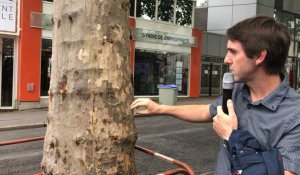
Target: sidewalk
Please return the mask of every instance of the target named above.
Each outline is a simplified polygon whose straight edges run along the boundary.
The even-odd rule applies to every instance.
[[[21,111],[1,112],[0,113],[0,131],[2,131],[14,129],[21,129],[30,128],[43,127],[46,122],[46,121],[48,110],[47,108],[42,108],[40,109],[34,109]]]
[[[30,128],[41,127],[45,126],[48,110],[47,108],[43,108],[39,109],[34,109],[21,111],[1,112],[0,110],[0,131],[10,130],[13,129],[21,129]],[[216,97],[202,97],[200,98],[191,99],[189,98],[178,98],[177,105],[198,104],[208,104],[214,101]]]

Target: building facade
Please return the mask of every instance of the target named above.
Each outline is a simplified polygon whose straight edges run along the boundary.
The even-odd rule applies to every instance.
[[[220,83],[223,73],[229,68],[223,64],[224,58],[227,52],[226,46],[227,40],[225,34],[226,30],[239,21],[243,20],[243,19],[257,15],[265,15],[273,17],[288,27],[292,40],[286,65],[286,72],[291,87],[298,89],[300,85],[300,67],[299,63],[300,57],[300,0],[198,0],[195,12],[195,27],[203,31],[202,50],[202,66],[200,94],[203,95],[219,95],[221,91]]]
[[[145,96],[149,97],[158,96],[158,85],[163,84],[176,84],[178,91],[178,96],[185,97],[199,97],[200,64],[201,46],[202,36],[200,30],[193,29],[193,17],[195,6],[195,1],[189,0],[171,0],[167,1],[153,0],[131,0],[130,20],[132,41],[131,55],[133,64],[132,69],[134,77],[134,89],[135,96]]]
[[[185,0],[172,0],[168,1],[150,0],[130,0],[131,5],[129,22],[131,29],[130,52],[131,64],[131,68],[134,81],[135,96],[142,97],[158,97],[159,84],[173,84],[178,87],[178,97],[199,97],[202,34],[200,30],[193,28],[193,17],[195,6],[195,1]],[[1,98],[0,105],[0,109],[24,109],[48,107],[48,91],[50,82],[51,68],[52,42],[52,24],[53,0],[0,0],[0,90]]]

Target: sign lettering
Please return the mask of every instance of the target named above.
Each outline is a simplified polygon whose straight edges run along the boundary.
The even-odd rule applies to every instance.
[[[180,35],[171,33],[156,31],[149,30],[138,28],[132,28],[131,31],[131,35],[132,33],[133,40],[144,41],[159,43],[165,44],[176,45],[187,47],[197,47],[196,41],[195,37],[191,36],[184,35]]]
[[[16,30],[17,26],[16,27],[17,7],[17,0],[0,0],[0,33],[1,31],[6,32],[14,32],[15,34]]]

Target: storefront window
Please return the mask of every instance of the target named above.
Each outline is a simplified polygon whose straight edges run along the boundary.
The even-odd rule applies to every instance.
[[[136,0],[136,17],[137,17],[148,20],[155,20],[156,3],[156,0]]]
[[[2,77],[0,78],[1,80],[1,106],[12,106],[13,80],[13,69],[14,49],[14,40],[13,38],[0,38],[0,40],[2,39],[3,44],[2,47],[2,57],[0,60],[2,60],[0,65],[0,69]],[[1,57],[1,53],[0,55]]]
[[[52,54],[52,40],[50,39],[42,39],[42,43],[41,60],[41,84],[40,95],[43,96],[48,96],[48,92],[50,83],[51,70],[51,66],[50,61]]]
[[[130,0],[130,16],[134,17],[135,5],[135,0]]]
[[[173,24],[174,18],[174,0],[159,0],[158,3],[158,20],[168,22],[172,22]]]
[[[190,58],[190,54],[187,54],[168,52],[152,51],[148,50],[136,49],[135,56],[134,82],[135,91],[135,95],[158,95],[158,85],[163,84],[173,84],[177,85],[178,89],[178,95],[187,95],[188,84],[189,74]]]
[[[176,24],[184,26],[191,26],[192,24],[192,17],[193,7],[193,3],[192,1],[184,0],[177,0],[176,17]]]

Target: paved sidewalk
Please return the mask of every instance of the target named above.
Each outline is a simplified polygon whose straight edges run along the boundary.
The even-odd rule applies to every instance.
[[[0,111],[0,131],[2,131],[14,129],[21,129],[37,127],[41,127],[45,125],[47,116],[48,110],[47,108],[42,108],[40,109],[34,109],[21,111],[15,110],[17,111],[3,112]],[[193,99],[185,98],[180,98],[179,96],[178,100],[177,105],[198,104],[208,104],[214,101],[216,97],[211,97],[191,98]]]
[[[15,129],[21,129],[37,127],[42,127],[46,122],[46,121],[48,110],[47,108],[42,108],[40,109],[35,109],[20,111],[0,112],[0,131]]]

